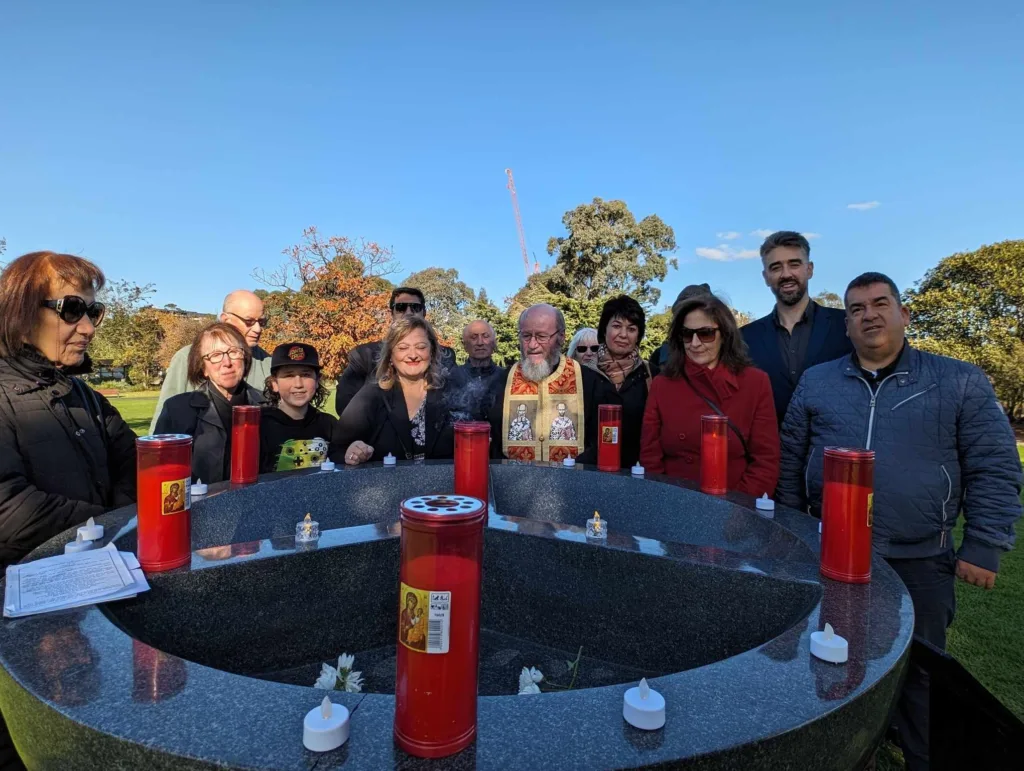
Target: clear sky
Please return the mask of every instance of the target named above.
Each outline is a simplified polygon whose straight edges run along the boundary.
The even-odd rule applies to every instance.
[[[944,255],[1024,234],[1024,4],[1017,0],[659,2],[267,2],[0,2],[0,235],[8,239],[8,257],[46,247],[94,258],[110,276],[158,286],[157,303],[214,311],[227,290],[250,284],[253,267],[274,267],[305,226],[392,245],[405,274],[429,266],[457,267],[466,282],[499,300],[522,285],[523,268],[503,169],[514,169],[528,244],[544,264],[547,237],[562,234],[561,215],[595,196],[625,199],[638,218],[655,212],[675,229],[680,265],[665,282],[665,301],[687,283],[707,281],[741,309],[764,314],[773,300],[760,281],[756,230],[794,229],[813,234],[814,290],[839,290],[862,270],[882,269],[907,286]]]

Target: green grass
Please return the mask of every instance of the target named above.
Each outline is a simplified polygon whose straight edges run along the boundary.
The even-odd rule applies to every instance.
[[[995,590],[989,592],[958,581],[956,586],[957,604],[956,618],[947,638],[949,651],[987,688],[1018,716],[1024,719],[1024,596],[1024,541],[1021,547],[1003,556]],[[147,432],[157,398],[155,393],[145,392],[137,394],[130,394],[111,400],[131,428],[141,435]],[[878,769],[890,771],[904,767],[898,751],[886,745],[878,755]],[[958,545],[962,535],[962,524],[955,530]],[[333,393],[326,406],[329,412],[333,413]],[[1024,461],[1024,447],[1018,447],[1019,451]]]

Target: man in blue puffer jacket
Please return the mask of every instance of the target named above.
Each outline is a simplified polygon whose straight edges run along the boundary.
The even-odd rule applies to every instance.
[[[801,378],[783,423],[781,470],[777,498],[782,504],[821,516],[823,449],[834,446],[875,450],[873,550],[888,561],[907,586],[915,608],[915,634],[943,650],[955,609],[954,576],[988,590],[994,586],[1000,555],[1014,545],[1014,523],[1021,515],[1021,466],[1013,433],[985,374],[974,365],[913,349],[904,338],[909,315],[892,280],[880,273],[867,273],[852,281],[845,295],[847,329],[855,350],[853,355],[811,368]],[[895,720],[909,770],[928,769],[928,683],[925,671],[911,667]],[[951,532],[962,510],[966,522],[960,553],[954,554]]]

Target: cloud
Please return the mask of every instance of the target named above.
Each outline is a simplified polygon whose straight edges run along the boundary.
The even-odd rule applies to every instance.
[[[735,231],[728,231],[724,232],[720,232],[716,234],[717,238],[725,240],[733,240],[738,239],[742,237],[742,233]]]
[[[759,251],[754,249],[742,249],[738,250],[728,244],[723,243],[715,247],[700,247],[696,248],[695,252],[698,257],[714,261],[725,262],[755,258],[759,256]]]
[[[867,201],[869,202],[852,203],[847,205],[848,209],[860,211],[864,211],[876,208],[881,205],[879,201]]]
[[[768,229],[759,229],[751,231],[750,235],[759,237],[760,238],[766,238],[770,235],[776,231]]]
[[[805,232],[801,233],[808,241],[817,239],[821,237],[821,233]]]

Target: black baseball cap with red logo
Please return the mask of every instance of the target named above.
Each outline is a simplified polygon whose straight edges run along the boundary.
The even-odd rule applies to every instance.
[[[311,345],[296,342],[281,344],[274,349],[271,360],[271,374],[280,367],[297,365],[310,367],[319,372],[321,367],[317,350]]]

